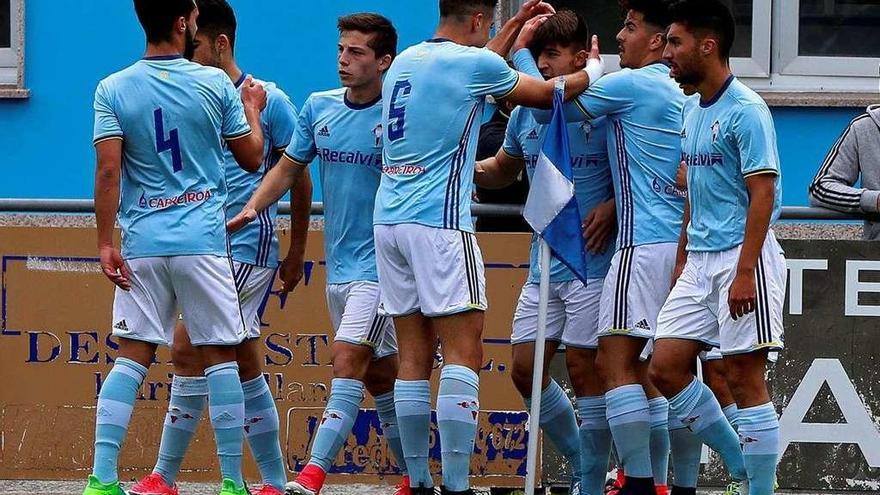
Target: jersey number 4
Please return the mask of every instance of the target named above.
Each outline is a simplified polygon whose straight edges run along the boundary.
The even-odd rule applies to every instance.
[[[167,151],[171,152],[173,172],[178,172],[182,170],[182,160],[179,139],[178,129],[171,129],[168,134],[168,138],[166,140],[163,119],[163,113],[161,108],[157,108],[154,112],[154,116],[156,136],[156,147],[157,153],[162,153]]]
[[[394,142],[404,137],[405,131],[405,124],[406,104],[399,101],[402,98],[409,96],[412,86],[408,80],[400,80],[395,83],[389,107],[389,114],[388,135],[389,141]]]

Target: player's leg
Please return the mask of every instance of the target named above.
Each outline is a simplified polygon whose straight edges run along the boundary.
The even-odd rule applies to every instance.
[[[720,349],[714,348],[706,354],[706,358],[702,363],[702,372],[703,380],[710,388],[721,406],[724,413],[734,430],[738,430],[738,410],[736,402],[728,384],[727,379],[726,367],[722,357]]]
[[[166,258],[142,258],[126,261],[132,286],[130,292],[116,288],[113,309],[113,335],[119,338],[119,351],[113,367],[102,384],[97,401],[96,416],[94,460],[92,474],[84,491],[84,495],[118,495],[124,493],[119,485],[117,468],[119,452],[126,436],[135,401],[153,358],[158,344],[166,345],[171,341],[168,329],[173,328],[175,318],[173,293],[169,284]]]
[[[668,401],[649,379],[648,370],[650,363],[650,356],[653,351],[653,342],[650,342],[640,357],[641,361],[637,366],[641,384],[646,394],[648,401],[650,421],[650,451],[653,476],[657,495],[666,495],[667,490],[669,463],[671,448],[669,432],[669,406]]]
[[[671,491],[672,495],[695,495],[699,473],[703,443],[699,436],[694,433],[670,410],[669,419],[669,431],[673,480]],[[696,359],[692,366],[692,374],[696,375]]]

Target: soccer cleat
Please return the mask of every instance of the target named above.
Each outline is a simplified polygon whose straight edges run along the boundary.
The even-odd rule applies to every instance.
[[[284,493],[273,486],[268,484],[264,484],[251,493],[253,495],[284,495]]]
[[[667,485],[655,485],[655,489],[656,495],[668,495],[669,491]]]
[[[728,484],[725,490],[723,495],[748,495],[749,491],[748,482],[746,479],[741,481],[734,481]]]
[[[609,477],[606,482],[605,491],[605,495],[617,495],[623,487],[625,479],[625,472],[623,468],[618,468],[609,472]]]
[[[581,482],[580,480],[574,479],[573,479],[570,485],[569,492],[570,495],[582,495]]]
[[[222,482],[222,486],[219,495],[250,495],[250,493],[246,487],[237,488],[235,483],[233,480],[224,478]]]
[[[410,480],[408,475],[404,475],[401,481],[395,488],[393,495],[412,495],[410,484]]]
[[[86,487],[83,492],[83,495],[128,495],[126,491],[122,489],[118,481],[107,484],[102,483],[93,475],[88,476],[88,482]]]
[[[285,487],[285,493],[288,495],[318,495],[324,483],[327,474],[318,466],[311,464],[307,464],[294,481],[288,483]]]
[[[156,473],[152,473],[139,481],[127,492],[132,495],[178,495],[178,489],[176,483],[172,486],[169,486],[164,480],[160,474]]]
[[[468,489],[463,491],[450,491],[445,488],[446,487],[441,487],[440,491],[441,495],[475,495],[472,489]]]

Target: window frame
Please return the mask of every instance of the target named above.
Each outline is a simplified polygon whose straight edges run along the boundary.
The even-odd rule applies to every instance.
[[[24,4],[25,0],[10,0],[10,48],[0,48],[0,88],[11,88],[21,89],[23,86],[24,44]]]

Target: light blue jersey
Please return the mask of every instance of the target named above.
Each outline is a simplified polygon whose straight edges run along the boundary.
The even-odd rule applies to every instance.
[[[599,118],[589,122],[568,123],[569,140],[575,192],[580,214],[584,217],[598,205],[614,197],[613,188],[606,143],[607,119]],[[504,152],[512,157],[525,159],[528,178],[532,179],[548,125],[539,125],[530,111],[518,107],[512,113],[508,124],[503,148]],[[595,255],[586,252],[587,270],[587,278],[604,278],[608,271],[614,250],[610,245],[604,254]],[[551,282],[555,283],[577,280],[576,275],[553,256],[551,260]],[[530,262],[529,283],[536,283],[540,282],[539,255],[539,244],[537,236],[533,236],[530,253]]]
[[[760,174],[776,174],[775,200],[770,224],[778,219],[781,208],[781,181],[775,129],[770,111],[762,98],[732,75],[713,100],[702,104],[697,97],[689,101],[684,111],[684,126],[681,133],[682,145],[682,158],[688,165],[688,188],[690,211],[690,223],[688,227],[688,251],[726,251],[739,245],[744,241],[746,220],[750,201],[745,179],[750,176]]]
[[[264,138],[264,161],[259,171],[251,174],[240,167],[229,149],[225,153],[228,196],[226,207],[227,218],[231,218],[239,213],[256,190],[264,177],[276,163],[290,142],[296,127],[296,109],[286,94],[273,83],[269,82],[257,81],[264,86],[267,93],[267,105],[261,115],[261,121]],[[236,261],[273,269],[279,264],[278,241],[274,228],[278,204],[274,204],[259,213],[256,221],[250,223],[231,236],[232,258]],[[247,76],[243,73],[234,86],[240,89]]]
[[[96,90],[94,106],[95,112],[94,142],[110,139],[123,139],[123,149],[119,222],[123,231],[122,254],[125,259],[144,257],[188,255],[228,255],[224,208],[227,198],[227,186],[225,176],[224,141],[240,138],[251,133],[239,95],[228,76],[221,70],[196,64],[177,56],[144,59],[102,80]]]
[[[360,105],[347,101],[345,88],[310,94],[299,116],[296,133],[285,153],[291,160],[306,165],[314,159],[318,160],[324,205],[324,236],[328,284],[340,284],[358,281],[378,281],[373,230],[373,211],[381,176],[382,154],[382,120],[380,100]]]
[[[513,91],[518,81],[518,73],[510,68],[502,58],[489,50],[464,46],[442,39],[434,39],[410,47],[396,58],[386,76],[383,87],[384,162],[382,179],[376,204],[375,224],[415,223],[431,227],[474,232],[470,210],[477,139],[486,96],[503,97]]]

